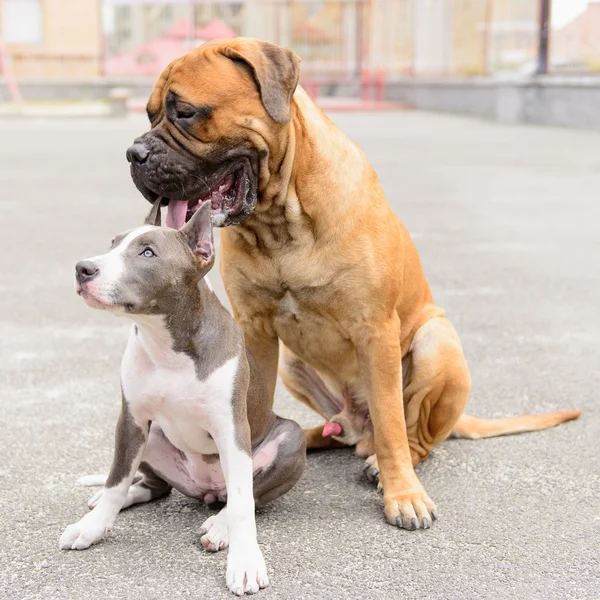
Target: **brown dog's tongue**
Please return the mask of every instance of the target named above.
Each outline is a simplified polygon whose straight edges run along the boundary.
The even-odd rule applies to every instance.
[[[168,210],[166,218],[166,225],[171,228],[178,229],[184,226],[188,205],[188,200],[171,200],[168,205]]]

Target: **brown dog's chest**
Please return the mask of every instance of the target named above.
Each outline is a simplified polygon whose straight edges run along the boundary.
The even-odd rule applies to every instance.
[[[341,325],[331,316],[325,313],[322,305],[318,302],[319,294],[312,292],[306,296],[302,293],[295,293],[291,289],[287,291],[275,305],[272,318],[273,327],[277,335],[289,349],[309,364],[321,371],[328,371],[336,368],[339,364],[348,365],[354,355],[354,347]]]
[[[257,270],[253,274],[256,279],[252,281],[247,279],[241,287],[236,286],[238,293],[236,305],[241,307],[242,319],[253,320],[258,315],[267,320],[269,326],[283,343],[298,356],[313,367],[323,373],[333,373],[348,380],[354,379],[356,372],[355,348],[351,340],[344,320],[339,318],[340,311],[335,309],[341,297],[336,282],[329,281],[319,284],[306,285],[301,277],[295,277],[288,271],[285,277],[285,269],[277,273],[270,272]]]

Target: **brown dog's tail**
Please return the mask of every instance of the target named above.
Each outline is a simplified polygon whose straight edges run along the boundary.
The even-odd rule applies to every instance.
[[[454,427],[452,433],[453,437],[472,439],[473,440],[532,431],[542,430],[554,427],[564,422],[576,419],[582,414],[578,411],[561,410],[548,413],[507,418],[489,419],[482,419],[463,414]]]

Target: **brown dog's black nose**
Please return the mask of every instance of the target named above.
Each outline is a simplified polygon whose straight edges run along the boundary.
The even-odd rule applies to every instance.
[[[85,283],[91,280],[99,273],[99,268],[91,261],[85,260],[77,263],[75,268],[76,270],[76,278],[79,283]]]
[[[139,164],[143,164],[146,160],[149,154],[148,148],[141,143],[135,143],[127,149],[126,154],[127,160],[131,163]]]

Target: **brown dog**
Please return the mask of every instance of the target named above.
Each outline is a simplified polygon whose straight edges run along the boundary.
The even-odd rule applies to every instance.
[[[433,299],[412,240],[386,201],[377,176],[362,153],[310,100],[298,85],[299,59],[289,50],[250,38],[207,43],[170,64],[157,81],[147,109],[153,127],[128,150],[134,182],[150,201],[162,194],[169,202],[168,224],[180,228],[202,202],[211,202],[215,224],[229,226],[222,232],[221,271],[234,312],[273,396],[278,368],[288,390],[330,422],[306,433],[309,448],[356,444],[357,454],[367,458],[366,472],[381,483],[387,521],[407,529],[428,528],[437,515],[435,507],[413,470],[449,434],[475,438],[548,428],[580,415],[569,411],[499,420],[482,420],[462,415],[471,389],[469,372],[458,335]]]

